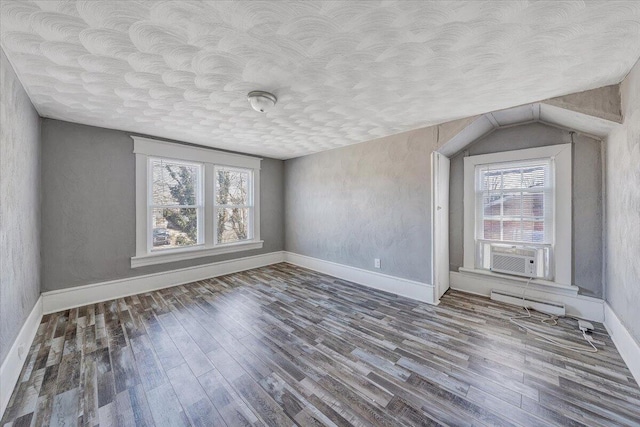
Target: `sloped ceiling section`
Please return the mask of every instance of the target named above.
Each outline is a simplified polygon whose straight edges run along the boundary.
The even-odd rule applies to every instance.
[[[457,120],[439,125],[439,134],[437,151],[448,157],[452,157],[476,141],[492,132],[501,128],[528,123],[539,122],[582,133],[597,138],[604,139],[619,126],[622,121],[619,85],[601,88],[573,95],[562,100],[562,107],[556,105],[558,100],[549,100],[492,112],[466,119]]]
[[[620,82],[640,55],[640,1],[481,2],[365,1],[302,2],[298,1],[207,2],[177,1],[1,1],[1,43],[41,115],[69,121],[148,134],[244,152],[281,158],[295,157],[429,125]],[[252,90],[269,90],[279,97],[278,105],[265,116],[250,109],[245,95]]]

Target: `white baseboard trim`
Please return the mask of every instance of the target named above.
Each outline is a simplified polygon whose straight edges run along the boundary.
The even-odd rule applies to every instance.
[[[40,296],[30,313],[17,336],[0,368],[0,420],[6,409],[15,386],[19,378],[21,372],[43,316],[43,298]]]
[[[43,302],[43,312],[46,314],[90,304],[142,293],[174,286],[269,265],[284,261],[284,251],[278,251],[265,254],[222,261],[191,267],[132,277],[53,291],[49,291],[42,294]]]
[[[637,383],[640,385],[640,344],[636,342],[624,326],[608,303],[604,303],[605,326],[624,361],[627,365]]]
[[[433,285],[388,275],[346,265],[323,260],[290,252],[285,252],[285,261],[292,264],[362,285],[434,305],[434,290]]]
[[[555,292],[551,289],[545,290],[529,287],[526,292],[526,296],[535,297],[544,300],[556,302],[565,304],[567,314],[579,317],[585,319],[598,322],[604,322],[604,301],[596,298],[580,295],[569,295],[563,292]],[[492,289],[509,292],[520,295],[524,292],[526,283],[507,282],[489,277],[485,277],[481,275],[469,274],[457,272],[450,272],[450,286],[452,289],[468,293],[489,297]]]

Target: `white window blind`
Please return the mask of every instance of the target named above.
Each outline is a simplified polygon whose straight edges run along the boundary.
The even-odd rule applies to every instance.
[[[553,174],[551,159],[476,165],[476,239],[499,242],[542,244],[551,244],[553,239]]]

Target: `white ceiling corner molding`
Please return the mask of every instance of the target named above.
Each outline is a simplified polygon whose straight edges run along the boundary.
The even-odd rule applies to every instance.
[[[381,2],[217,1],[142,2],[106,1],[52,1],[6,0],[1,1],[1,44],[39,112],[46,117],[110,128],[276,158],[292,158],[439,123],[620,82],[640,55],[640,2],[619,1],[493,2],[411,2],[402,0]],[[251,110],[245,95],[256,88],[272,92],[279,102],[265,114]]]

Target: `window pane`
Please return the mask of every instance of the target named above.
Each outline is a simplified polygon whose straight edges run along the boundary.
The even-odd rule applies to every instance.
[[[544,188],[545,172],[545,166],[541,165],[525,168],[523,170],[523,179],[522,188]]]
[[[221,205],[249,205],[249,188],[250,172],[233,170],[218,169],[216,179],[216,204]]]
[[[489,240],[501,240],[501,229],[500,220],[484,220],[484,239]]]
[[[522,215],[526,217],[544,217],[544,193],[523,193],[522,198]]]
[[[544,221],[524,220],[522,223],[522,236],[521,241],[525,242],[536,243],[540,243],[544,241]]]
[[[521,221],[503,221],[503,240],[508,241],[521,241]]]
[[[501,214],[502,194],[485,194],[483,200],[483,208],[485,216],[500,216]]]
[[[198,209],[194,208],[164,208],[153,210],[152,227],[153,225],[153,248],[172,248],[190,246],[198,243],[198,232],[197,228],[198,220]]]
[[[502,181],[502,171],[497,171],[485,170],[482,175],[482,190],[500,190],[502,187],[501,183]]]
[[[521,204],[522,200],[521,193],[504,193],[503,198],[503,207],[504,205],[503,215],[506,217],[520,217],[522,212],[521,208]]]
[[[217,208],[217,243],[228,243],[249,239],[249,226],[250,208]]]
[[[175,163],[160,159],[152,161],[153,186],[152,191],[154,205],[197,205],[197,200],[196,196],[199,179],[200,166]]]
[[[537,220],[530,220],[517,221],[503,221],[503,240],[508,241],[531,243],[540,243],[544,241],[544,222]]]
[[[509,169],[503,171],[503,189],[517,189],[521,188],[522,182],[522,176],[521,169]]]

